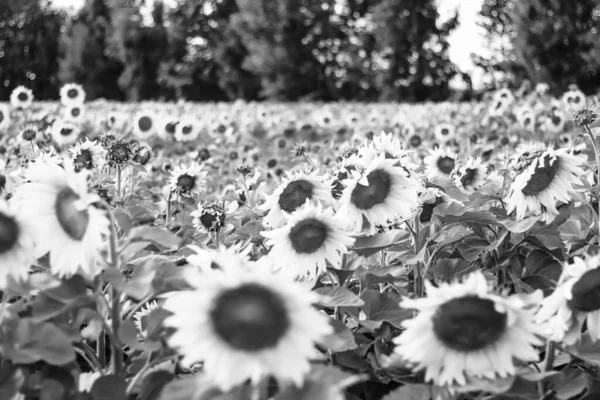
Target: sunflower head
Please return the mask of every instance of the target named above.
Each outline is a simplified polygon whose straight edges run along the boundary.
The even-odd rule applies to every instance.
[[[294,211],[304,204],[307,200],[312,199],[314,190],[314,184],[307,180],[300,179],[289,182],[283,190],[279,198],[278,203],[281,209],[286,212],[290,213]]]
[[[200,209],[191,214],[195,217],[194,222],[195,226],[209,232],[217,232],[221,230],[225,224],[225,220],[226,216],[225,211],[222,206],[216,203],[212,203],[198,208]]]
[[[19,236],[20,229],[18,224],[15,218],[0,211],[0,255],[13,249],[18,240]]]
[[[575,112],[573,118],[575,122],[579,127],[589,125],[596,121],[598,115],[590,107],[584,107]]]

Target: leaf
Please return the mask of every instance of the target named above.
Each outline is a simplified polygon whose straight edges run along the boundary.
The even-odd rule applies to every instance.
[[[479,257],[481,253],[489,244],[486,240],[478,237],[473,237],[471,238],[467,238],[460,242],[457,246],[457,248],[465,260],[472,262],[476,261]]]
[[[290,385],[276,395],[275,400],[327,400],[343,398],[342,390],[351,385],[360,382],[363,378],[354,376],[335,367],[315,366],[306,378],[301,388],[294,385]]]
[[[473,232],[469,229],[460,225],[456,225],[449,229],[440,230],[438,234],[433,240],[438,242],[438,246],[442,246],[456,242],[461,240],[473,234]]]
[[[6,356],[16,363],[30,364],[39,361],[44,361],[52,365],[64,365],[75,360],[75,353],[70,341],[66,334],[53,324],[45,322],[36,324],[29,318],[16,321],[12,326],[5,326],[6,329],[2,345]]]
[[[360,256],[368,257],[380,251],[403,242],[409,238],[410,234],[405,231],[392,230],[392,231],[387,232],[370,236],[365,236],[357,238],[352,249]]]
[[[149,241],[160,247],[173,250],[177,248],[181,240],[179,237],[164,229],[152,226],[141,226],[132,228],[128,236],[131,241]]]
[[[433,216],[441,225],[446,225],[455,223],[466,224],[499,225],[496,218],[490,211],[467,211],[467,208],[457,203],[453,202],[454,203],[445,203],[438,206],[434,209]]]
[[[587,387],[587,383],[586,374],[578,368],[566,368],[567,372],[563,369],[561,374],[550,378],[556,392],[556,396],[558,399],[565,400],[570,399],[582,393]]]
[[[90,391],[93,400],[127,400],[127,396],[126,392],[127,386],[125,380],[121,377],[114,375],[106,375],[100,377],[94,382]]]
[[[357,346],[353,333],[349,328],[340,321],[332,318],[328,321],[335,331],[333,333],[324,337],[320,343],[328,349],[334,352],[341,352],[355,349]]]
[[[498,222],[504,226],[508,231],[515,233],[524,233],[530,229],[539,221],[540,217],[538,216],[531,216],[518,221],[510,219],[498,219]]]
[[[140,344],[137,338],[138,333],[137,328],[135,324],[132,320],[127,320],[122,322],[119,328],[119,338],[122,344],[126,345],[132,348],[132,349],[136,349],[140,348]]]
[[[401,328],[401,323],[407,319],[412,318],[413,314],[411,310],[402,309],[399,305],[400,298],[395,298],[377,291],[371,290],[365,290],[360,297],[366,303],[361,307],[367,318],[367,321],[359,321],[362,325],[372,329],[378,328],[384,321],[389,323],[398,328]]]
[[[156,274],[156,268],[157,264],[150,259],[143,264],[136,267],[133,272],[130,279],[124,284],[123,291],[136,300],[140,300],[146,297],[151,291],[153,286],[151,285]]]
[[[541,275],[553,281],[557,282],[562,271],[562,266],[558,261],[546,252],[539,250],[532,250],[527,256],[525,263],[525,275]]]
[[[457,258],[452,259],[448,258],[441,258],[436,260],[435,264],[431,272],[434,278],[435,279],[443,282],[447,282],[461,277],[478,268],[478,267],[464,260]]]
[[[113,212],[115,219],[120,229],[127,235],[133,227],[133,219],[125,209],[121,208],[114,208]]]
[[[432,389],[429,385],[419,384],[409,384],[396,389],[391,392],[387,395],[382,398],[382,400],[430,400],[432,397]]]
[[[569,347],[567,350],[571,353],[580,358],[588,363],[600,368],[600,341],[593,341],[589,334],[583,334],[580,340],[574,345]]]
[[[161,394],[163,388],[170,382],[175,378],[174,374],[170,372],[166,371],[157,371],[148,375],[143,379],[141,392],[140,395],[140,399],[145,400],[158,400]]]
[[[314,290],[321,295],[320,305],[327,307],[353,306],[358,307],[363,305],[364,301],[351,291],[349,289],[342,287],[333,287],[330,286],[326,287],[322,287]]]
[[[536,238],[541,243],[549,250],[564,249],[565,246],[563,240],[557,227],[553,225],[547,225],[540,229],[531,232],[532,236]]]

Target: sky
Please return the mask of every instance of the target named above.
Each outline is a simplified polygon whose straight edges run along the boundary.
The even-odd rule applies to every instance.
[[[470,73],[474,82],[478,81],[477,71],[471,60],[470,53],[481,54],[486,52],[482,29],[476,25],[477,15],[483,0],[437,0],[439,12],[444,20],[458,8],[460,16],[460,25],[452,34],[449,39],[450,44],[449,51],[450,59],[464,72]],[[61,7],[66,7],[75,9],[79,8],[83,4],[84,0],[53,0],[54,4]]]

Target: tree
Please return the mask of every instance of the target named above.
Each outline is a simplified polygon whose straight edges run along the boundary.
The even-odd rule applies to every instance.
[[[84,6],[68,26],[62,40],[62,58],[60,62],[60,78],[63,83],[74,82],[81,84],[84,88],[89,99],[104,98],[118,100],[124,100],[124,94],[118,83],[119,78],[124,68],[123,64],[109,48],[109,39],[113,32],[111,10],[105,0],[86,0]]]
[[[434,0],[382,0],[373,11],[379,61],[375,67],[378,72],[378,85],[381,99],[407,101],[442,100],[450,95],[449,81],[457,74],[457,70],[449,60],[447,39],[450,33],[458,24],[458,15],[456,14],[438,27],[436,23],[439,17]]]
[[[517,63],[525,68],[530,79],[534,82],[548,82],[555,91],[561,92],[567,90],[570,84],[577,84],[584,92],[593,93],[600,88],[600,44],[598,37],[600,22],[600,3],[596,0],[561,1],[555,0],[528,0],[515,2],[513,19],[515,28],[514,51]]]
[[[0,5],[0,81],[5,89],[0,92],[0,99],[7,100],[12,90],[20,84],[31,88],[38,99],[55,98],[58,93],[59,85],[57,73],[59,68],[58,63],[60,30],[65,18],[65,14],[51,8],[51,3],[36,0],[1,0]]]

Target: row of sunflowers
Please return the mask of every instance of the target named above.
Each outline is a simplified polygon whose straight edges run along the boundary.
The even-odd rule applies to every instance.
[[[85,91],[77,84],[63,86],[60,103],[36,102],[32,91],[20,86],[12,92],[10,104],[0,104],[0,378],[0,399],[157,400],[317,400],[488,399],[574,399],[599,393],[600,337],[599,157],[594,102],[575,87],[557,100],[542,84],[529,94],[500,90],[481,103],[403,104],[270,104],[264,103],[180,104],[85,102]]]

